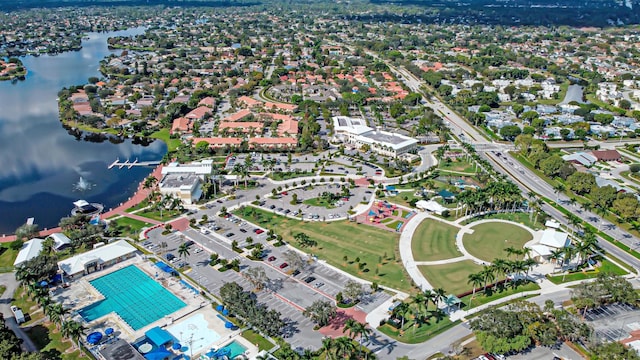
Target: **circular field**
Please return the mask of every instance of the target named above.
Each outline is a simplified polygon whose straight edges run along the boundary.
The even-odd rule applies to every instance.
[[[463,244],[468,253],[477,258],[485,261],[490,262],[497,258],[507,258],[508,254],[504,250],[509,247],[518,249],[522,249],[524,245],[533,238],[531,232],[524,228],[517,225],[501,222],[487,222],[470,227],[474,234],[465,234],[463,238]]]

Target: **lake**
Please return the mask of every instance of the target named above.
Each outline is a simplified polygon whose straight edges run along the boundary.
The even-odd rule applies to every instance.
[[[29,72],[26,79],[13,84],[8,81],[0,82],[0,195],[0,234],[10,234],[30,217],[42,228],[56,227],[61,217],[69,216],[73,201],[80,199],[104,204],[106,210],[127,200],[135,191],[139,182],[151,172],[152,168],[140,167],[107,170],[108,165],[118,158],[124,160],[152,161],[161,159],[167,150],[165,144],[159,140],[145,145],[139,141],[78,134],[64,128],[58,118],[57,92],[64,87],[86,83],[88,78],[94,76],[100,77],[98,69],[99,61],[109,54],[106,41],[108,37],[134,35],[144,33],[144,27],[115,32],[87,34],[82,51],[65,53],[54,56],[23,57],[22,61]],[[83,190],[77,187],[80,177],[84,179]]]

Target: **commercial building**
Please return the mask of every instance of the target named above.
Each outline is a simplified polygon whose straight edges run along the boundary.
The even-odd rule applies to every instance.
[[[119,240],[96,248],[92,250],[58,262],[58,268],[65,273],[65,278],[78,278],[91,273],[101,270],[106,267],[113,265],[135,256],[137,249],[124,240]]]
[[[402,135],[368,127],[364,119],[360,119],[343,116],[333,117],[334,133],[334,141],[337,141],[351,144],[359,148],[368,145],[371,151],[387,156],[396,157],[402,154],[417,150],[418,140]]]
[[[160,192],[163,194],[175,196],[183,202],[183,204],[190,205],[198,201],[202,195],[202,186],[201,188],[202,181],[200,177],[194,173],[169,173],[162,178],[159,185]]]

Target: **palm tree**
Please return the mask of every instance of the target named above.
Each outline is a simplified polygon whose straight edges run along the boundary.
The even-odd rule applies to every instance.
[[[561,193],[565,190],[565,186],[561,183],[557,183],[553,188],[555,194],[556,193],[557,198],[556,201],[557,202],[559,201],[559,197],[560,193]]]
[[[79,338],[83,335],[86,329],[78,322],[73,320],[69,320],[62,323],[61,332],[62,336],[67,338],[71,340],[73,344],[77,347]]]
[[[334,353],[336,346],[333,338],[327,336],[322,339],[322,348],[321,346],[320,352],[324,352],[325,354],[325,360],[330,360],[335,358]]]
[[[484,281],[484,279],[481,273],[472,273],[468,275],[468,281],[467,283],[472,285],[472,288],[473,286],[471,301],[475,297],[476,289],[482,285]]]
[[[355,324],[358,322],[353,319],[354,318],[350,318],[346,320],[343,328],[343,332],[348,334],[350,338],[354,339],[357,334],[356,335],[355,328]]]
[[[487,284],[489,282],[491,282],[495,280],[495,276],[494,271],[495,270],[490,267],[485,265],[484,267],[483,265],[483,270],[479,271],[483,279],[484,284],[484,288],[483,290],[486,294]]]
[[[182,243],[178,248],[178,253],[179,257],[181,257],[185,259],[190,255],[189,248],[189,247],[186,242],[184,243]]]
[[[508,255],[510,257],[513,255],[517,255],[519,251],[519,250],[515,248],[512,246],[505,248],[504,250]]]
[[[347,359],[351,358],[352,353],[355,348],[354,344],[350,338],[345,336],[335,339],[336,355],[343,359]]]
[[[55,245],[55,242],[52,237],[47,237],[42,243],[42,248],[41,252],[45,254],[50,255],[52,252]]]
[[[58,303],[51,305],[49,311],[49,317],[52,323],[53,322],[56,326],[56,328],[60,329],[60,326],[64,320],[67,313],[69,313],[69,310],[64,308],[61,303]]]
[[[581,205],[581,207],[582,209],[587,212],[591,211],[593,208],[593,204],[590,202],[586,202]]]
[[[444,300],[446,296],[446,291],[442,288],[437,288],[433,290],[433,291],[435,295],[434,300],[435,307],[438,308],[440,301]]]
[[[405,319],[408,314],[409,314],[410,310],[409,304],[403,302],[398,305],[392,310],[392,314],[396,316],[400,316],[402,318],[400,331],[401,329],[401,332],[404,328]]]
[[[563,249],[556,249],[551,251],[549,258],[551,260],[554,262],[554,271],[558,264],[558,260],[559,260],[563,257],[564,253]]]

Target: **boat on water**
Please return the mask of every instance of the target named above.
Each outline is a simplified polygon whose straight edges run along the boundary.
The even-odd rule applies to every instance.
[[[71,212],[72,216],[83,214],[81,215],[86,215],[91,216],[99,214],[104,210],[104,205],[97,203],[90,203],[84,200],[78,200],[73,203],[74,207]]]

